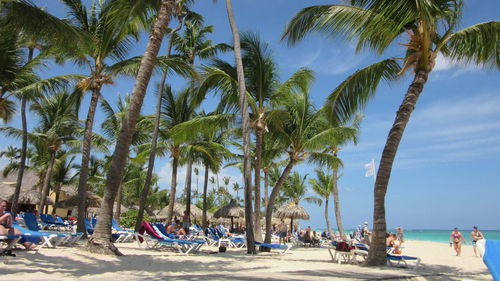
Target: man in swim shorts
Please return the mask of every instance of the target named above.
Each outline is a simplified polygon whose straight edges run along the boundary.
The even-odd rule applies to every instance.
[[[475,256],[477,256],[477,248],[476,244],[478,240],[484,239],[484,238],[483,234],[479,231],[477,226],[474,226],[470,236],[470,240],[471,240]],[[480,252],[480,256],[481,258],[481,254]]]

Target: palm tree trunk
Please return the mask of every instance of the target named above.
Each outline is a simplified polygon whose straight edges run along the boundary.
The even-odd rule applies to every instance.
[[[269,199],[268,195],[269,177],[268,170],[266,167],[264,170],[264,185],[265,189],[264,200],[265,201],[264,204],[267,209],[267,207]]]
[[[290,233],[293,233],[293,216],[291,217],[290,226]]]
[[[111,242],[111,224],[114,199],[123,176],[124,170],[137,120],[141,110],[148,83],[149,83],[159,49],[170,20],[170,16],[174,8],[175,4],[175,0],[162,0],[161,5],[156,21],[149,37],[149,41],[139,69],[130,102],[130,107],[126,114],[122,124],[121,131],[117,141],[110,168],[107,177],[103,200],[100,212],[100,216],[91,239],[88,240],[87,248],[90,252],[117,255],[123,255]]]
[[[226,0],[226,5],[228,17],[233,37],[235,58],[237,69],[239,93],[240,97],[240,109],[242,117],[243,148],[244,152],[244,163],[243,174],[245,189],[245,208],[247,248],[247,254],[256,254],[254,239],[252,216],[252,197],[251,174],[250,151],[249,145],[250,143],[250,129],[248,107],[248,103],[246,97],[246,90],[242,59],[241,54],[241,50],[239,34],[233,14],[232,5],[231,0]]]
[[[60,188],[62,187],[58,186],[55,189],[55,198],[54,202],[55,202],[54,206],[52,210],[52,214],[55,215],[56,215],[57,210],[56,205],[59,200],[60,194]]]
[[[274,202],[279,193],[279,191],[292,169],[296,162],[296,160],[292,159],[291,158],[289,162],[287,165],[281,175],[276,184],[272,190],[266,210],[266,231],[264,243],[270,243],[271,241],[272,227],[272,215],[274,204]]]
[[[203,210],[202,221],[203,229],[204,229],[208,227],[207,220],[207,199],[208,187],[209,169],[207,165],[205,165],[204,185],[203,190]]]
[[[27,152],[28,133],[27,124],[26,109],[27,103],[27,99],[24,95],[21,99],[21,110],[22,132],[22,139],[21,156],[20,160],[19,167],[15,189],[11,208],[12,216],[15,218],[19,210],[18,202],[20,193],[26,164]],[[34,49],[30,47],[28,55],[28,61],[31,61],[33,59]]]
[[[172,221],[174,204],[175,204],[176,189],[177,181],[178,158],[178,157],[179,156],[175,155],[173,156],[172,165],[172,171],[171,186],[169,200],[167,216],[167,222],[169,223]]]
[[[412,84],[410,85],[402,103],[399,108],[394,122],[389,134],[381,157],[380,164],[376,179],[374,191],[374,204],[373,231],[371,241],[370,249],[367,261],[368,265],[386,265],[386,247],[385,243],[386,239],[385,201],[385,197],[393,163],[395,158],[398,147],[411,114],[422,91],[427,80],[430,71],[426,70],[418,70],[415,74]]]
[[[121,208],[123,196],[123,178],[122,181],[121,181],[118,189],[117,194],[116,204],[114,203],[116,206],[116,210],[114,212],[114,217],[115,221],[119,224],[120,222],[121,212]]]
[[[254,197],[255,217],[255,224],[254,228],[255,236],[256,241],[262,242],[262,232],[260,223],[261,201],[260,180],[261,182],[260,172],[261,174],[261,162],[262,156],[261,158],[262,151],[263,141],[263,133],[264,127],[263,123],[259,117],[255,132],[256,134],[256,143],[255,154],[256,152],[254,171],[255,175],[254,179],[255,199]]]
[[[327,227],[328,233],[332,234],[331,228],[331,224],[329,218],[328,210],[329,204],[329,198],[325,198],[325,219]]]
[[[140,200],[138,213],[135,226],[135,231],[138,232],[142,223],[146,201],[148,196],[151,184],[153,172],[155,161],[158,138],[160,125],[161,104],[163,93],[164,87],[168,73],[168,69],[164,69],[161,80],[159,86],[155,114],[154,129],[153,133],[150,153],[148,163],[148,168],[146,177]],[[178,26],[171,31],[168,43],[167,57],[170,57],[173,43],[173,35],[181,29],[183,24],[184,16]]]
[[[192,171],[192,167],[193,161],[191,157],[188,160],[187,170],[186,179],[185,194],[186,192],[186,209],[187,215],[189,215],[190,217],[191,201],[191,191]]]
[[[85,126],[83,145],[82,152],[82,159],[80,171],[78,189],[77,194],[80,199],[78,206],[77,231],[82,232],[86,234],[86,229],[84,221],[86,210],[86,200],[88,185],[87,183],[88,179],[89,167],[89,163],[91,155],[91,148],[93,127],[96,109],[100,95],[100,90],[96,88],[93,90],[86,121]]]
[[[38,210],[39,214],[42,214],[45,206],[46,200],[47,197],[49,192],[50,182],[52,174],[52,171],[55,160],[55,151],[51,151],[53,152],[50,152],[50,158],[48,167],[46,172],[42,189],[42,195],[40,203]]]
[[[26,164],[27,152],[27,139],[28,135],[27,128],[26,107],[27,103],[27,98],[23,96],[21,100],[21,107],[22,129],[22,140],[21,155],[18,173],[17,178],[16,185],[12,202],[12,207],[11,209],[13,217],[15,217],[19,210],[18,202],[22,184],[24,172]]]
[[[346,238],[341,217],[340,208],[340,204],[338,186],[338,172],[337,170],[333,170],[333,174],[332,179],[333,183],[333,191],[334,205],[334,209],[337,227],[341,237],[344,241]],[[328,220],[328,216],[327,219],[327,224],[329,224]],[[331,233],[330,229],[329,227],[329,232]]]

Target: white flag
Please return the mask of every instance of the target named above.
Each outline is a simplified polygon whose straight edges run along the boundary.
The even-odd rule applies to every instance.
[[[375,165],[373,159],[372,162],[365,164],[365,169],[366,169],[365,173],[365,177],[369,177],[374,176],[375,172]]]

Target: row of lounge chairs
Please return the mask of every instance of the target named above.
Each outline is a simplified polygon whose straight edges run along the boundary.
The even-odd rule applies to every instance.
[[[360,257],[363,261],[367,258],[369,250],[369,246],[365,244],[359,243],[352,243],[348,251],[344,249],[339,250],[338,243],[346,243],[333,241],[332,246],[328,248],[332,261],[340,263],[344,261],[350,263],[357,263]],[[420,264],[421,260],[420,258],[406,255],[392,253],[393,248],[388,246],[386,257],[388,265],[398,266],[402,264],[408,267],[410,265],[406,262],[414,261],[416,262],[415,267],[416,269]]]

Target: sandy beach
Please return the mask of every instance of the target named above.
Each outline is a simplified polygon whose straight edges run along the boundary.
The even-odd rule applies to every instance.
[[[197,254],[182,255],[172,250],[148,250],[140,249],[135,242],[116,244],[125,256],[115,257],[91,254],[82,250],[81,246],[52,249],[45,248],[37,252],[16,251],[17,257],[10,258],[0,257],[0,270],[3,280],[205,280],[380,280],[492,280],[482,260],[474,255],[471,245],[464,245],[462,255],[458,258],[448,244],[432,242],[406,241],[404,254],[421,257],[422,264],[418,269],[393,267],[383,267],[375,268],[358,265],[333,263],[327,248],[314,248],[294,247],[289,253],[282,255],[275,253],[261,253],[256,256],[248,256],[244,249],[230,249],[225,253],[214,253],[218,248],[205,246]]]

